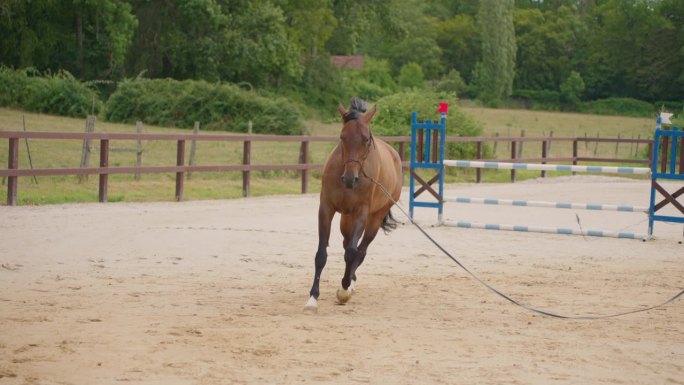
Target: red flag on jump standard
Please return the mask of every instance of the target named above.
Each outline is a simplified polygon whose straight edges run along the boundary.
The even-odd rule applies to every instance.
[[[439,108],[437,111],[437,112],[446,114],[447,112],[448,114],[448,103],[440,102],[439,103]]]

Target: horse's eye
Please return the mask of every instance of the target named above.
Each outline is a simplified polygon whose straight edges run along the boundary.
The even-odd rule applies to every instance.
[[[369,138],[364,136],[363,138],[363,142],[366,143],[370,142],[369,141]]]

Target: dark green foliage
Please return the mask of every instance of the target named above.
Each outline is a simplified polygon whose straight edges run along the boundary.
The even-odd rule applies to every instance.
[[[610,98],[582,103],[580,106],[580,111],[587,113],[605,115],[616,115],[638,117],[654,117],[656,113],[656,109],[652,104],[634,99],[628,98]]]
[[[368,58],[364,62],[364,66],[356,70],[349,70],[345,72],[347,82],[352,91],[352,95],[358,96],[366,100],[377,100],[385,96],[392,94],[398,88],[397,84],[392,77],[388,60],[379,60]]]
[[[684,111],[684,102],[680,101],[655,101],[654,105],[657,111],[661,111],[670,112],[674,113],[678,115],[683,115]]]
[[[467,86],[458,70],[452,69],[449,73],[441,78],[435,85],[437,91],[445,92],[449,92],[457,95],[461,95],[467,88]]]
[[[576,111],[580,103],[582,94],[585,89],[585,84],[580,74],[575,71],[571,71],[571,72],[567,79],[561,83],[560,88],[561,103],[564,110]]]
[[[658,104],[657,100],[684,101],[684,0],[564,0],[550,1],[528,0],[330,0],[256,0],[0,0],[0,64],[14,68],[35,68],[42,73],[57,73],[64,69],[106,100],[120,80],[144,74],[147,78],[241,83],[247,82],[262,95],[265,91],[286,97],[305,107],[310,115],[327,114],[330,105],[357,95],[373,101],[397,91],[397,81],[414,86],[415,75],[400,76],[401,68],[416,62],[424,79],[440,91],[456,92],[459,96],[480,97],[479,103],[491,106],[508,106],[511,93],[531,108],[577,110],[583,101],[619,97],[635,98]],[[68,83],[49,83],[42,98],[33,98],[31,108],[73,114],[82,113],[63,105],[78,103],[79,87]],[[26,79],[13,78],[1,92],[0,102],[24,106],[31,91]],[[362,69],[337,69],[329,63],[330,55],[363,55],[366,63]],[[465,84],[448,74],[458,73]],[[582,86],[572,74],[581,74]],[[525,94],[531,89],[541,94]],[[156,102],[161,106],[174,101]],[[159,120],[174,120],[173,115]]]
[[[0,64],[17,68],[35,67],[42,71],[56,72],[63,69],[73,74],[79,79],[100,79],[117,75],[121,69],[138,21],[127,1],[117,0],[63,0],[57,1],[34,0],[30,1],[0,1]]]
[[[253,133],[288,134],[301,134],[303,125],[301,115],[297,106],[283,98],[275,96],[262,96],[252,91],[246,91],[235,85],[227,84],[209,83],[205,81],[178,81],[170,79],[140,79],[123,81],[106,103],[106,119],[110,121],[132,123],[139,119],[149,124],[187,128],[192,128],[195,121],[200,121],[205,129],[238,132],[246,132],[249,120],[253,122]]]
[[[83,117],[91,113],[98,113],[102,104],[96,92],[77,80],[65,70],[53,75],[40,76],[37,71],[30,69],[14,70],[3,67],[0,70],[0,87],[3,91],[0,95],[0,105],[10,107],[18,107],[30,111],[76,117]]]
[[[537,110],[558,110],[560,105],[560,93],[556,91],[542,90],[530,90],[518,89],[513,91],[512,98],[521,101],[526,108]]]
[[[407,88],[421,88],[424,83],[424,75],[421,66],[414,62],[410,62],[401,67],[397,81],[400,87]]]
[[[377,105],[378,111],[374,120],[373,130],[376,135],[395,136],[411,136],[411,112],[417,112],[419,119],[428,120],[440,120],[440,114],[436,112],[440,102],[449,103],[450,107],[447,120],[447,136],[482,136],[483,129],[481,125],[464,112],[457,108],[457,99],[454,94],[414,89],[409,91],[398,93],[378,100]],[[476,156],[476,145],[471,143],[447,143],[446,157],[452,159],[472,158]]]
[[[0,93],[0,105],[8,107],[20,107],[27,101],[29,92],[29,84],[31,81],[27,74],[35,72],[36,71],[30,68],[22,70],[14,70],[4,67],[0,67],[0,89],[3,89]]]
[[[497,106],[511,95],[515,72],[516,55],[517,47],[513,20],[514,0],[481,0],[477,18],[482,34],[482,57],[475,67],[474,81],[477,86],[480,100],[488,106]]]

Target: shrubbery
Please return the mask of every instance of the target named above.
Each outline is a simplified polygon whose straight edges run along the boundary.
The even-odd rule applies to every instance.
[[[236,132],[246,132],[249,120],[253,122],[253,133],[290,134],[301,134],[303,129],[301,113],[296,105],[281,97],[273,96],[266,97],[251,91],[246,91],[233,84],[217,84],[204,81],[178,81],[170,79],[139,79],[122,81],[106,103],[106,119],[110,121],[132,123],[139,119],[149,124],[187,128],[191,128],[195,121],[200,121],[206,129]]]
[[[419,119],[430,120],[438,120],[441,116],[436,112],[439,106],[439,102],[447,102],[450,106],[446,127],[448,136],[482,136],[483,129],[481,125],[464,112],[457,108],[457,97],[453,94],[422,90],[412,90],[391,95],[378,100],[377,105],[378,111],[374,120],[373,130],[376,135],[395,136],[406,136],[411,135],[411,112],[417,112]],[[447,143],[446,157],[452,159],[474,158],[476,154],[476,145],[472,143]]]
[[[672,101],[655,101],[654,105],[657,111],[662,111],[671,112],[681,116],[684,111],[684,102],[678,101],[680,102]]]
[[[560,109],[560,103],[561,97],[560,92],[547,90],[529,90],[517,89],[513,91],[511,98],[520,101],[527,108],[535,110],[549,110],[551,111]]]
[[[16,107],[30,111],[76,117],[83,117],[91,113],[97,114],[101,108],[102,104],[96,92],[77,80],[69,72],[61,71],[55,74],[41,74],[37,71],[31,69],[15,70],[0,66],[0,87],[3,91],[0,95],[0,105],[8,107]]]
[[[653,117],[656,112],[656,108],[650,103],[630,98],[608,98],[599,100],[581,103],[579,107],[579,111],[584,113],[604,115],[615,115],[637,117]]]

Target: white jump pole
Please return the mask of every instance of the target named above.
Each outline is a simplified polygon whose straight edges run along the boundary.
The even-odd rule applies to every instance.
[[[588,172],[589,173],[607,173],[630,174],[651,174],[650,168],[623,167],[607,166],[589,166],[567,165],[541,164],[514,163],[498,162],[472,161],[462,160],[444,160],[444,166],[471,168],[509,169],[522,170],[555,171]]]
[[[586,229],[588,230],[580,230],[568,228],[533,226],[510,225],[504,224],[491,224],[475,222],[457,221],[446,220],[441,223],[444,225],[453,227],[482,229],[489,230],[498,230],[511,231],[526,232],[547,233],[569,235],[578,235],[600,237],[627,238],[630,239],[646,239],[648,236],[644,234]]]
[[[484,198],[460,196],[448,196],[443,198],[443,202],[449,202],[473,204],[500,205],[512,206],[535,207],[549,208],[570,209],[597,210],[608,211],[631,212],[641,212],[648,213],[648,207],[644,206],[617,205],[611,204],[585,203],[563,202],[538,201],[534,200],[515,200],[491,198]]]

